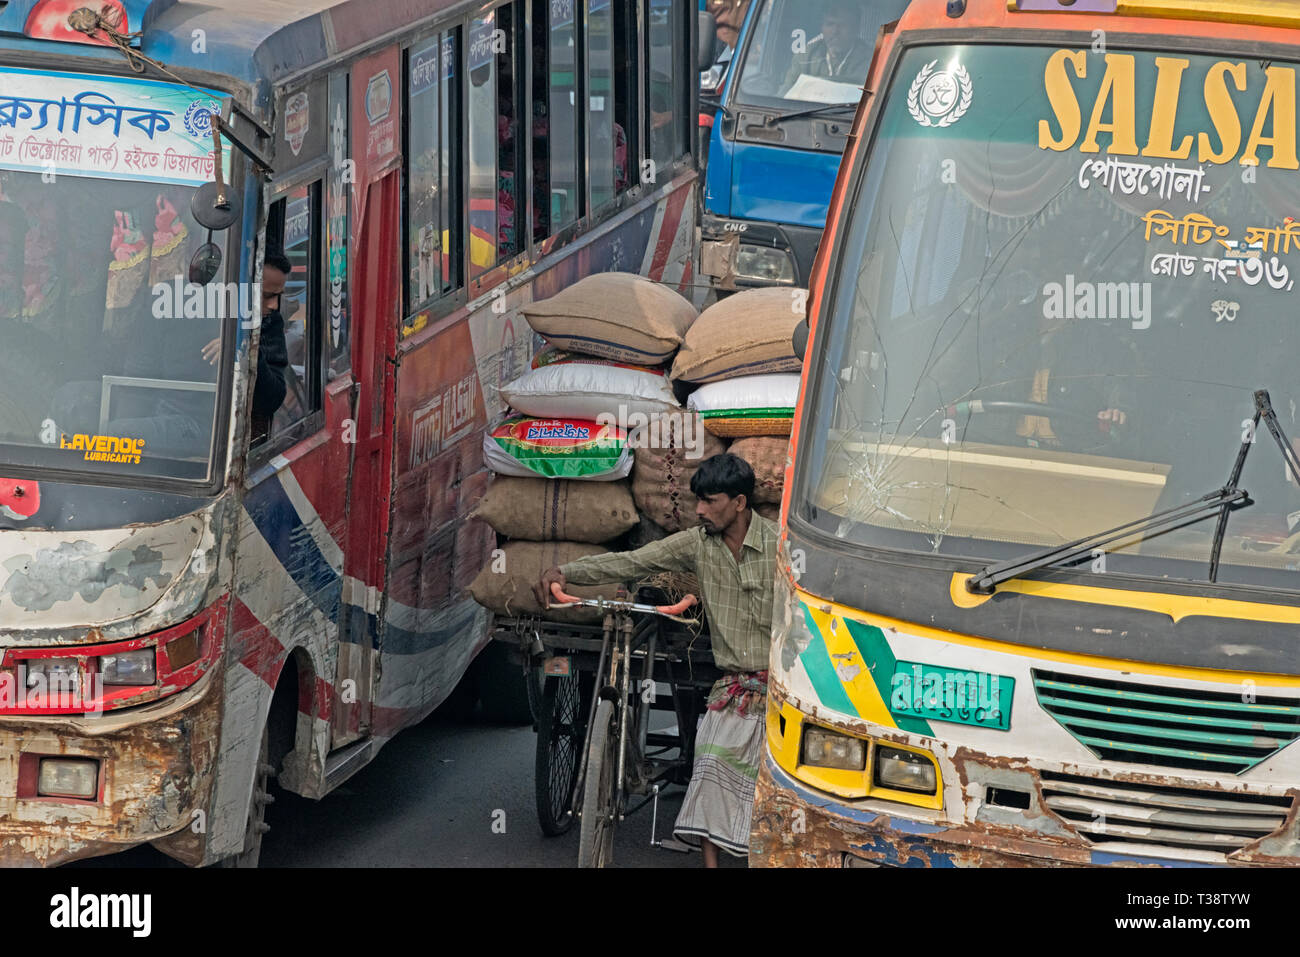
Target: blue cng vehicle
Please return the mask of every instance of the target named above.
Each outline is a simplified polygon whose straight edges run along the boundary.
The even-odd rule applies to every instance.
[[[899,19],[909,0],[752,0],[726,80],[711,136],[702,221],[702,270],[720,290],[772,285],[806,286],[821,236],[837,172],[882,27]]]

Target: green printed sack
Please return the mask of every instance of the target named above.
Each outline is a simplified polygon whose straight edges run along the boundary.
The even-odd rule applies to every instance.
[[[561,418],[543,419],[515,416],[504,421],[484,436],[484,453],[487,466],[498,474],[507,476],[590,481],[612,481],[627,477],[632,468],[633,460],[626,432],[615,425],[602,425],[590,420]]]

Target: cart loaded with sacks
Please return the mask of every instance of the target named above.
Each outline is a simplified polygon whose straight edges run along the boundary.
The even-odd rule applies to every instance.
[[[529,689],[534,689],[536,730],[535,793],[539,825],[549,837],[563,834],[579,824],[579,867],[601,867],[612,863],[613,837],[617,822],[648,805],[652,807],[651,842],[660,846],[659,799],[670,786],[684,787],[690,780],[695,732],[712,683],[719,677],[699,618],[690,616],[697,606],[693,593],[673,602],[662,585],[639,588],[636,602],[630,600],[622,588],[610,589],[614,598],[582,599],[556,591],[552,611],[590,611],[600,623],[561,623],[538,617],[496,618],[495,638],[515,646],[529,673]]]
[[[514,649],[528,672],[528,693],[538,730],[537,795],[540,824],[547,834],[562,834],[580,820],[583,864],[607,863],[613,822],[632,809],[656,800],[665,784],[689,781],[694,733],[709,690],[717,676],[704,620],[679,602],[699,590],[692,576],[659,576],[652,582],[633,583],[631,600],[610,585],[568,587],[570,594],[543,609],[531,590],[547,570],[590,555],[634,549],[697,524],[691,479],[703,460],[728,450],[748,461],[755,473],[754,509],[777,519],[800,369],[790,338],[804,314],[802,290],[758,289],[732,296],[701,312],[666,285],[626,273],[602,273],[587,277],[551,298],[522,307],[523,316],[546,344],[525,373],[502,385],[496,398],[501,421],[484,436],[483,459],[496,476],[471,518],[487,522],[498,535],[498,549],[469,587],[474,599],[494,613],[494,637]]]

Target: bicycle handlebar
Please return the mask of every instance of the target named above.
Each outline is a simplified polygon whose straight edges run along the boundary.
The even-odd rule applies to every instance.
[[[622,611],[631,611],[652,613],[679,620],[682,614],[697,603],[696,595],[688,594],[676,604],[658,606],[640,603],[612,601],[601,599],[582,599],[565,593],[558,582],[552,582],[550,591],[559,604],[547,607],[562,607],[583,606]]]

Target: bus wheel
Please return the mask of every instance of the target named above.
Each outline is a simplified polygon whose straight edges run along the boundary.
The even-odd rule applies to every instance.
[[[265,822],[265,807],[275,800],[269,792],[274,770],[270,762],[269,724],[263,727],[252,796],[247,817],[243,850],[239,853],[223,859],[216,864],[220,868],[258,868],[263,836],[270,828]]]
[[[535,719],[527,686],[528,680],[536,680],[531,674],[526,675],[520,664],[511,660],[510,648],[506,643],[493,640],[480,654],[473,667],[476,672],[483,718],[487,721],[511,724],[533,724]]]

